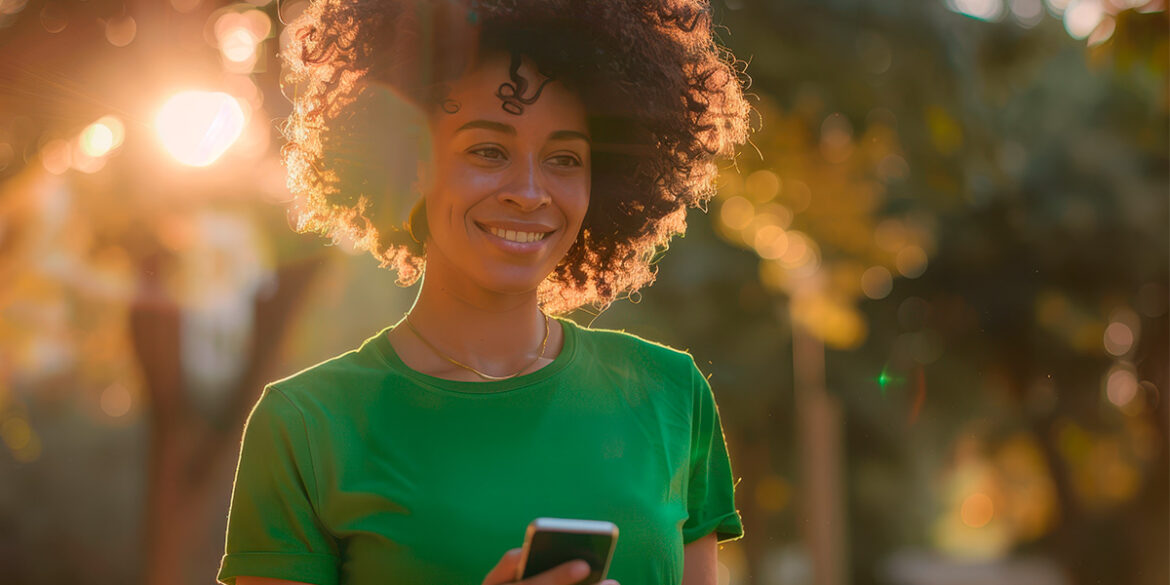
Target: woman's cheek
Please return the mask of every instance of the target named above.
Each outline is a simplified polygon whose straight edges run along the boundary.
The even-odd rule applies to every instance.
[[[555,182],[557,192],[564,194],[561,205],[572,205],[577,211],[582,212],[588,203],[591,186],[591,178],[587,171],[553,177]]]
[[[484,182],[483,171],[467,163],[462,163],[453,165],[447,170],[448,174],[448,179],[456,189],[461,190],[455,192],[466,192],[466,189],[473,189],[479,184]]]

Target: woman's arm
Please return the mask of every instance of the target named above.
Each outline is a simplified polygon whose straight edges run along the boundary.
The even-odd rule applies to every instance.
[[[682,585],[717,585],[717,534],[713,532],[689,544],[684,547],[684,568]]]

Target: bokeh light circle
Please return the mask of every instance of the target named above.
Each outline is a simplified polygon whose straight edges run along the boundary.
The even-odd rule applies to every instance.
[[[976,492],[965,498],[962,504],[960,513],[963,523],[972,528],[979,528],[987,525],[993,518],[995,509],[994,504],[990,497],[983,493]]]
[[[868,269],[862,274],[861,281],[862,292],[870,299],[879,300],[884,298],[890,294],[893,285],[892,276],[888,269],[882,266],[873,266]]]
[[[1114,356],[1120,357],[1129,352],[1133,345],[1134,341],[1134,334],[1131,328],[1123,322],[1112,322],[1106,329],[1103,338],[1104,346],[1107,352]]]
[[[1123,407],[1133,400],[1137,393],[1138,389],[1138,381],[1133,372],[1126,368],[1115,368],[1107,374],[1106,387],[1106,394],[1109,401],[1116,406]]]

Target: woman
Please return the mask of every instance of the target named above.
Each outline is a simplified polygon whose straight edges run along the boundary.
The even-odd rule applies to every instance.
[[[621,530],[607,584],[714,583],[717,542],[740,538],[744,531],[734,503],[732,474],[712,391],[689,355],[622,332],[588,329],[558,315],[589,304],[600,309],[652,282],[651,256],[685,228],[685,211],[710,197],[716,160],[746,140],[748,110],[737,70],[711,38],[709,7],[700,1],[389,2],[321,0],[293,25],[295,41],[286,54],[299,83],[284,153],[299,206],[299,229],[353,238],[411,284],[425,272],[416,302],[404,319],[367,339],[359,348],[266,386],[246,425],[229,515],[226,549],[218,580],[229,585],[288,583],[515,583],[518,550],[528,522],[540,516],[609,520]],[[402,206],[396,185],[409,147],[388,157],[383,137],[410,135],[430,154],[413,164],[418,204]],[[577,583],[574,562],[519,583],[540,585]],[[412,127],[402,104],[417,108],[424,118]]]

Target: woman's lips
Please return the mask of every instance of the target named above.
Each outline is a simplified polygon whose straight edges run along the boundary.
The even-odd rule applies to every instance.
[[[538,231],[529,231],[515,230],[493,227],[488,227],[487,231],[498,237],[514,242],[524,243],[538,241],[544,238],[548,232]]]
[[[542,248],[555,230],[547,231],[540,228],[528,228],[533,231],[518,229],[507,229],[502,226],[490,226],[474,222],[487,239],[504,251],[514,253],[532,253]]]

